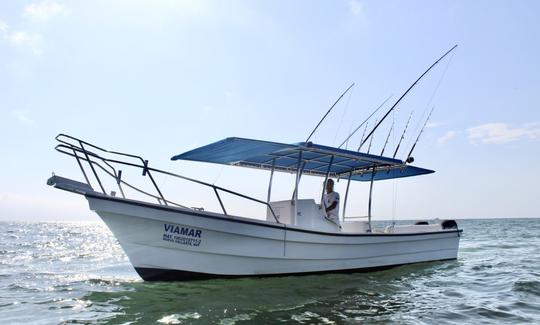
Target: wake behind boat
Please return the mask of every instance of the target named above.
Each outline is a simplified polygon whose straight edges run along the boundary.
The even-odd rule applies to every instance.
[[[374,228],[371,221],[372,189],[376,181],[431,174],[431,170],[410,165],[414,160],[411,155],[415,147],[415,141],[405,160],[395,159],[402,136],[391,158],[383,155],[390,133],[380,155],[359,152],[360,148],[404,97],[429,70],[455,48],[454,46],[424,72],[391,107],[362,141],[357,151],[321,145],[309,141],[314,132],[335,105],[352,86],[347,89],[330,109],[304,142],[290,144],[241,138],[229,138],[174,156],[171,160],[183,160],[252,168],[271,172],[266,201],[195,179],[150,167],[148,161],[137,155],[107,150],[77,138],[63,134],[58,135],[56,150],[75,159],[84,177],[84,182],[53,175],[47,183],[60,189],[83,195],[89,202],[90,209],[97,213],[116,237],[138,274],[145,280],[184,280],[233,277],[294,275],[333,272],[352,272],[386,268],[399,265],[457,258],[461,230],[453,220]],[[297,196],[302,174],[329,179],[347,179],[347,188],[340,221],[329,217],[322,193],[318,205],[315,198],[301,199]],[[220,211],[208,211],[208,207],[195,208],[185,202],[178,203],[169,199],[158,185],[157,175],[179,179],[205,187],[214,193]],[[368,182],[370,186],[367,217],[353,218],[345,216],[350,182]],[[257,205],[266,210],[266,220],[260,220],[251,215],[236,216],[228,213],[223,197],[224,193]],[[273,172],[291,173],[295,175],[294,191],[291,200],[271,201]],[[151,184],[152,192],[126,180],[124,172],[135,169]],[[107,191],[103,176],[113,180],[114,191]],[[152,201],[132,197],[129,193],[141,194]]]

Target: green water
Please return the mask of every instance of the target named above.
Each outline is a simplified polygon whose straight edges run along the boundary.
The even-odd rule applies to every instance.
[[[33,223],[0,223],[0,324],[265,324],[286,323],[305,324],[392,323],[415,324],[493,324],[540,323],[540,219],[459,220],[460,227],[464,229],[458,260],[404,266],[380,272],[257,279],[216,280],[179,283],[143,283],[106,227],[100,224]]]

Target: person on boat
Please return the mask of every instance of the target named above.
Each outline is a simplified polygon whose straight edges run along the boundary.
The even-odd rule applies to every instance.
[[[339,193],[334,191],[334,182],[332,179],[328,179],[326,183],[326,193],[323,197],[323,206],[325,209],[326,217],[339,226],[339,202],[340,198]]]

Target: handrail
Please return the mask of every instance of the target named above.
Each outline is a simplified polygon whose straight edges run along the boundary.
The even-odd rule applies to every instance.
[[[88,162],[89,165],[105,196],[106,192],[97,173],[94,168],[94,164],[107,174],[115,179],[123,196],[125,197],[120,184],[124,184],[130,188],[155,199],[161,204],[161,200],[166,205],[168,203],[185,208],[187,207],[171,201],[164,198],[162,193],[150,172],[154,172],[178,178],[198,184],[211,187],[214,191],[225,215],[227,215],[225,208],[217,191],[221,191],[265,205],[269,210],[277,223],[281,223],[277,217],[273,209],[269,203],[225,188],[177,174],[148,166],[148,160],[143,159],[141,156],[108,150],[66,134],[59,134],[54,138],[60,143],[54,148],[59,152],[75,158],[79,165],[88,184],[90,184],[80,160]],[[140,189],[126,182],[121,179],[121,171],[117,171],[111,164],[118,164],[142,169],[142,176],[148,175],[156,190],[160,196],[154,195]],[[85,145],[111,155],[116,155],[138,159],[142,164],[135,163],[101,156],[97,153],[86,149]],[[112,172],[108,170],[95,160],[100,160],[112,170]],[[76,155],[79,151],[83,156]],[[78,144],[71,143],[76,141]]]
[[[140,189],[133,185],[123,180],[120,180],[120,184],[121,183],[134,190],[140,193],[151,197],[156,199],[159,203],[160,197],[157,196]],[[104,172],[110,176],[117,179],[114,174],[109,171],[99,163],[95,161],[90,161],[90,162],[98,167]],[[66,148],[68,148],[63,145],[58,145],[55,149],[60,152],[69,156],[76,157],[75,155],[69,152],[61,151],[59,147]],[[188,207],[169,200],[166,201],[169,203],[180,207],[189,209]],[[89,161],[82,157],[79,157],[79,159],[86,161]],[[110,166],[110,165],[105,162],[103,163],[105,163]]]
[[[58,134],[55,138],[58,142],[63,143],[69,145],[73,145],[63,140],[60,140],[61,137],[65,137],[90,146],[104,152],[125,156],[133,158],[137,158],[143,162],[143,164],[145,160],[141,157],[140,156],[131,154],[108,150],[92,144],[83,140],[74,137],[66,134],[60,133],[62,134]]]

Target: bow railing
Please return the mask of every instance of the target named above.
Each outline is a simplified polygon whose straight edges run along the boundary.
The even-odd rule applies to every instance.
[[[203,209],[199,208],[189,207],[165,198],[152,173],[154,173],[180,179],[208,187],[212,189],[215,195],[224,215],[228,215],[224,204],[220,194],[222,192],[226,193],[261,204],[266,206],[277,223],[281,223],[269,203],[222,187],[184,176],[155,168],[149,166],[149,161],[140,156],[121,152],[108,150],[72,136],[64,134],[59,134],[54,138],[60,143],[54,148],[59,152],[75,158],[87,184],[91,187],[89,174],[85,168],[87,164],[103,195],[116,195],[114,191],[108,194],[98,172],[98,170],[113,178],[119,191],[123,198],[127,198],[124,190],[124,186],[153,199],[157,200],[160,205],[172,206],[199,211]],[[147,177],[152,185],[156,193],[153,194],[138,187],[128,182],[122,178],[122,170],[114,167],[123,166],[141,169],[143,177]],[[104,157],[105,154],[115,158]]]

